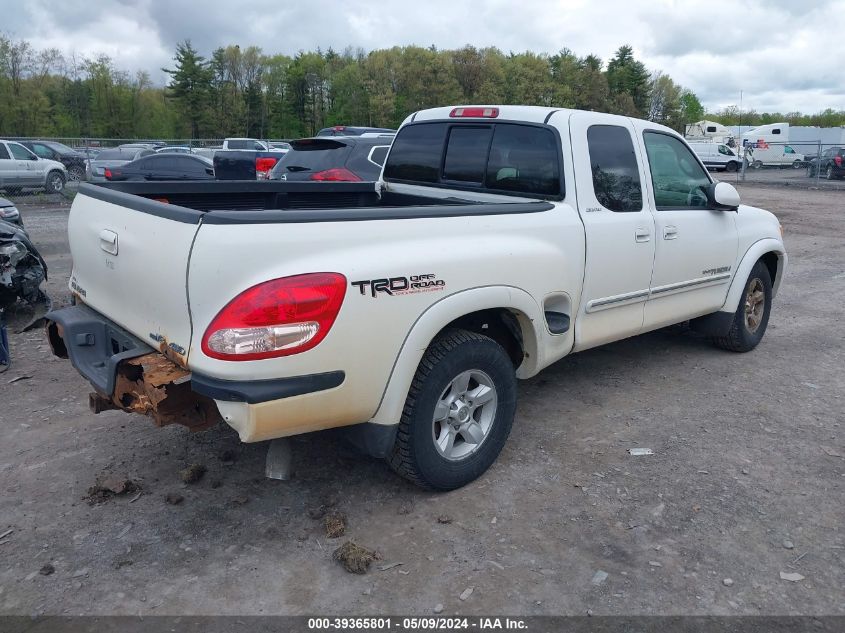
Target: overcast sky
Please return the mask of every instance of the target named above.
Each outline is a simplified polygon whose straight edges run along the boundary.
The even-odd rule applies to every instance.
[[[267,53],[295,54],[298,50],[357,47],[367,50],[412,44],[449,49],[471,44],[477,47],[496,46],[505,51],[557,52],[566,46],[579,55],[595,53],[607,61],[621,44],[629,43],[651,71],[660,70],[695,92],[710,111],[739,102],[742,90],[744,110],[814,113],[828,107],[845,110],[845,0],[422,0],[417,2],[386,0],[310,0],[306,2],[275,0],[0,0],[0,31],[10,37],[29,39],[37,48],[54,47],[83,55],[109,54],[121,69],[148,71],[156,82],[164,82],[160,67],[170,65],[176,43],[188,38],[207,58],[215,47],[231,44],[258,45]]]

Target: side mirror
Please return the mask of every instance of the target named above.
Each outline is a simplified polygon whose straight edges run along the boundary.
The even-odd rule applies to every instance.
[[[726,182],[718,182],[703,188],[707,197],[710,208],[715,210],[728,211],[736,211],[740,203],[740,196],[736,189],[730,184]]]

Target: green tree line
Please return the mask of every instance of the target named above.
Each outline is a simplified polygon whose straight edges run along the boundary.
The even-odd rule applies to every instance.
[[[93,58],[66,57],[56,49],[37,49],[27,41],[0,36],[0,136],[110,137],[115,138],[218,138],[232,135],[265,138],[292,138],[312,135],[322,127],[339,124],[395,127],[413,110],[457,103],[527,104],[596,110],[646,118],[683,131],[684,124],[702,119],[705,113],[696,95],[661,72],[650,72],[627,45],[620,47],[606,63],[596,55],[579,56],[566,48],[552,55],[465,46],[454,50],[409,46],[369,51],[360,50],[300,52],[294,56],[266,54],[258,47],[221,46],[205,56],[187,40],[177,45],[171,66],[162,70],[169,76],[168,86],[155,86],[148,72],[126,73],[104,54]],[[734,111],[712,115],[729,125]],[[842,121],[844,112],[817,115]],[[743,113],[743,123],[752,124],[751,113]]]

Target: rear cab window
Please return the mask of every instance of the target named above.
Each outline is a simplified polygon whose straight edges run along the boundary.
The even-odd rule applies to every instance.
[[[562,198],[560,142],[553,128],[544,125],[504,122],[461,122],[429,122],[406,125],[396,136],[387,159],[384,172],[384,180],[415,184],[423,184],[456,189],[482,189],[492,193],[519,194],[525,196],[558,199]]]

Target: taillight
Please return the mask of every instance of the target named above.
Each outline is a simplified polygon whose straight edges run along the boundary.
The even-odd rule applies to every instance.
[[[104,175],[106,179],[111,179],[113,175],[111,170],[109,168],[105,168],[104,171]]]
[[[277,158],[273,157],[257,157],[255,163],[256,171],[261,171],[265,172],[270,171],[274,167],[277,162]]]
[[[333,168],[327,170],[316,172],[310,175],[309,179],[315,181],[345,181],[358,182],[362,180],[361,178],[354,173],[344,168]]]
[[[230,301],[214,318],[203,336],[201,347],[206,356],[223,360],[242,361],[280,357],[299,353],[312,349],[326,337],[338,314],[346,292],[346,277],[337,273],[311,273],[271,280],[249,288]]]
[[[842,167],[842,157],[838,155],[834,157],[834,161],[837,166],[838,167]]]
[[[498,117],[499,109],[490,107],[459,107],[452,110],[449,116],[458,118],[462,117],[483,118],[494,118]]]

